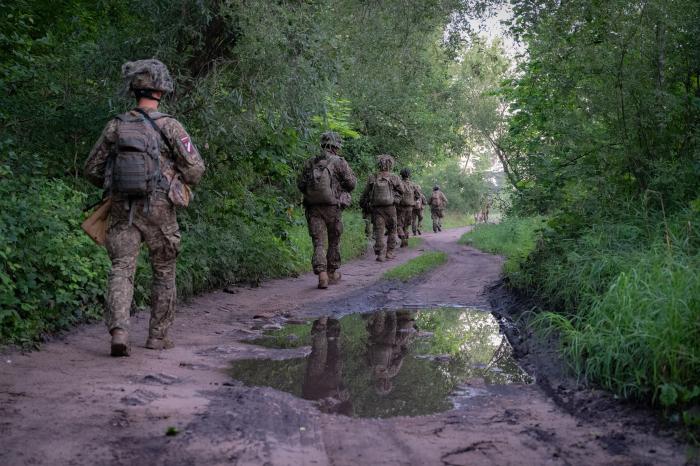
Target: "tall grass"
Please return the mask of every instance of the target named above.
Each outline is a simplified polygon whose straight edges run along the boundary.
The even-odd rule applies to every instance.
[[[517,272],[521,264],[534,248],[538,235],[538,230],[544,227],[545,217],[538,217],[522,218],[510,217],[497,224],[480,224],[460,238],[459,243],[473,246],[484,251],[506,256],[507,260],[504,266],[504,271],[508,274],[513,274]]]

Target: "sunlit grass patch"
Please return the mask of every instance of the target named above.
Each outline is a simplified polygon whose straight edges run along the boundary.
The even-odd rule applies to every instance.
[[[447,253],[435,251],[426,252],[415,258],[390,270],[384,274],[384,278],[389,279],[394,279],[403,281],[407,281],[438,267],[447,261]]]
[[[442,220],[442,228],[445,229],[462,227],[472,225],[474,224],[474,220],[473,215],[462,213],[451,212],[447,212],[445,216]],[[425,209],[424,229],[432,228],[432,223],[430,219],[430,213],[429,209]]]
[[[481,250],[506,256],[507,260],[503,269],[507,273],[517,272],[520,264],[534,249],[538,235],[538,230],[544,225],[545,217],[530,217],[528,218],[509,218],[498,224],[483,224],[475,226],[472,230],[466,233],[460,238],[459,243],[473,246]]]

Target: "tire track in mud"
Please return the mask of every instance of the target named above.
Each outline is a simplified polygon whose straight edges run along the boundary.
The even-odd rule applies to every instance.
[[[491,310],[485,288],[498,282],[503,259],[456,243],[465,228],[425,235],[422,248],[448,252],[449,262],[425,276],[404,284],[379,279],[386,270],[419,254],[419,250],[401,250],[397,261],[377,264],[371,255],[343,266],[343,284],[317,291],[313,274],[265,282],[258,288],[233,288],[233,293],[213,292],[179,307],[173,334],[179,346],[167,352],[152,352],[136,346],[130,359],[113,360],[106,356],[107,338],[101,325],[84,326],[30,354],[8,351],[0,362],[0,464],[129,464],[208,465],[221,464],[320,465],[379,464],[383,465],[550,464],[684,464],[682,446],[672,440],[626,423],[626,418],[577,418],[561,408],[537,385],[509,386],[470,400],[454,410],[429,416],[380,419],[349,418],[321,413],[313,403],[270,388],[248,387],[229,378],[225,371],[234,359],[271,356],[274,351],[242,343],[241,339],[260,334],[264,326],[322,315],[341,315],[380,308],[433,307],[448,304]],[[137,343],[146,339],[147,315],[134,317],[132,335]],[[178,427],[180,434],[171,437],[164,435],[168,427]]]

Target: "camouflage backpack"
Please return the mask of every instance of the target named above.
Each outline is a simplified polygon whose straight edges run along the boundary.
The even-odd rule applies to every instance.
[[[401,200],[400,205],[405,207],[414,206],[415,204],[415,189],[411,181],[405,180],[407,181],[402,181],[403,192]]]
[[[112,193],[131,199],[148,198],[165,179],[162,174],[160,163],[160,147],[161,135],[154,122],[146,115],[136,116],[130,113],[118,115],[116,152],[112,158],[110,189]]]
[[[312,205],[336,205],[338,202],[332,187],[331,159],[327,158],[322,158],[314,162],[312,169],[308,174],[309,176],[304,197],[306,203]]]
[[[393,192],[392,186],[387,178],[379,176],[374,180],[371,191],[370,201],[371,207],[378,207],[389,206],[394,203]]]

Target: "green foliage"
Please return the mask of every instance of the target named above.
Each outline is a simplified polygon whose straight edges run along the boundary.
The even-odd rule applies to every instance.
[[[60,180],[33,180],[27,177],[2,176],[0,184],[0,341],[13,340],[26,343],[37,335],[62,329],[72,324],[100,316],[104,285],[108,268],[108,260],[104,250],[95,246],[79,227],[83,216],[81,212],[86,196],[72,189]]]
[[[504,270],[512,280],[516,277],[521,264],[534,249],[541,230],[544,226],[545,219],[541,217],[520,218],[516,217],[509,217],[497,224],[482,224],[475,227],[460,238],[459,243],[473,246],[484,251],[506,256],[506,262],[504,266]]]
[[[443,264],[447,261],[447,254],[443,252],[432,251],[428,251],[423,253],[419,256],[391,269],[384,274],[384,278],[392,280],[400,280],[405,282],[436,268]]]

